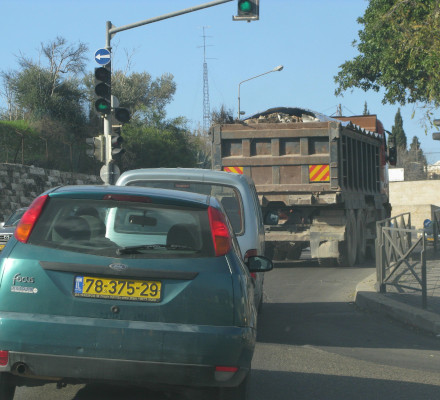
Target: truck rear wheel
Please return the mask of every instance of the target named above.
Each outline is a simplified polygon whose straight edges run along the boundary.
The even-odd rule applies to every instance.
[[[346,211],[346,222],[345,237],[345,241],[340,242],[339,249],[340,254],[338,260],[339,266],[346,267],[352,267],[355,265],[357,254],[358,241],[357,240],[357,229],[356,218],[354,210],[351,209]]]
[[[289,248],[287,254],[287,259],[290,260],[297,260],[300,258],[302,251],[302,247],[303,249],[302,243],[291,243],[293,244],[289,244]]]

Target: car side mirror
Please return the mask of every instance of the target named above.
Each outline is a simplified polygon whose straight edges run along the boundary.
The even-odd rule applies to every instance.
[[[248,267],[249,271],[253,273],[260,272],[267,272],[273,269],[273,261],[268,258],[264,256],[250,256],[247,261],[246,264]]]

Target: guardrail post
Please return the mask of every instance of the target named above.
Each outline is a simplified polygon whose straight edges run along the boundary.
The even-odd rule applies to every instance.
[[[426,247],[426,238],[424,234],[422,240],[422,241],[421,262],[421,271],[422,275],[421,279],[422,283],[422,308],[425,309],[427,308],[427,280],[426,261],[426,257],[425,253]]]
[[[376,224],[376,239],[375,243],[376,251],[376,273],[377,277],[376,290],[381,293],[386,293],[386,285],[384,285],[384,278],[385,274],[383,261],[385,256],[384,253],[384,246],[382,242],[383,241],[382,232],[382,227],[379,221]]]

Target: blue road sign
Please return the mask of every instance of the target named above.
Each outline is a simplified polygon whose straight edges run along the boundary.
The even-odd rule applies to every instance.
[[[95,52],[95,60],[98,64],[103,65],[104,65],[108,64],[111,60],[111,55],[110,51],[104,48],[100,49]]]

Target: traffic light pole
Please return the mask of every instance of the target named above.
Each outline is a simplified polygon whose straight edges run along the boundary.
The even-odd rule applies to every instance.
[[[126,25],[118,27],[112,25],[111,21],[107,21],[106,26],[106,44],[105,49],[109,51],[111,60],[111,39],[116,33],[163,20],[178,16],[225,3],[233,1],[234,0],[218,0],[192,7],[153,18]],[[105,114],[103,120],[104,121],[103,125],[105,144],[105,164],[101,176],[105,184],[114,184],[116,180],[115,166],[112,159],[112,150],[111,141],[112,123],[111,114]]]

